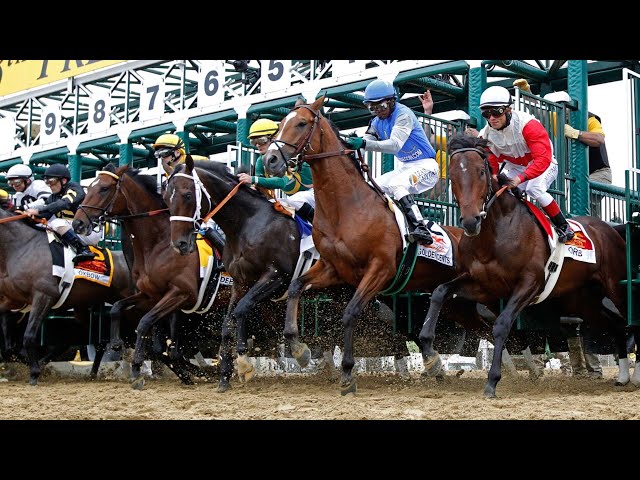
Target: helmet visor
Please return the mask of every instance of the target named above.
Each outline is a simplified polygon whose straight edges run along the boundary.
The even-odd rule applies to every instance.
[[[366,105],[370,112],[374,114],[378,113],[387,109],[389,105],[388,103],[388,99],[387,99],[377,102],[370,102],[366,103]]]
[[[271,136],[268,136],[264,135],[266,136],[262,136],[251,138],[250,141],[251,145],[256,146],[261,146],[266,144],[270,142],[271,140]]]
[[[488,119],[492,116],[497,118],[498,117],[502,115],[503,115],[507,108],[507,107],[502,106],[504,107],[492,108],[482,109],[481,115],[485,118]]]

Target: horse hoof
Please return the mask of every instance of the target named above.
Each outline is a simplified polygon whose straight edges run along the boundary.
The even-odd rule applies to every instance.
[[[221,381],[218,386],[217,391],[219,393],[223,393],[227,391],[231,388],[231,386],[229,382],[225,382]]]
[[[341,396],[344,396],[350,393],[354,393],[355,394],[357,390],[357,385],[355,380],[345,387],[341,387]]]
[[[115,340],[111,342],[110,346],[112,350],[117,352],[118,351],[122,350],[124,344],[123,340]]]
[[[310,350],[306,344],[302,344],[300,349],[293,353],[294,357],[301,368],[304,368],[308,365],[311,358],[311,354]]]
[[[496,396],[495,389],[489,385],[488,384],[485,388],[484,393],[485,398],[496,398]]]
[[[96,380],[97,378],[97,373],[91,372],[89,375],[89,380]]]
[[[458,370],[455,375],[459,378],[460,377],[465,373],[465,370],[463,369],[459,370]]]
[[[29,383],[32,386],[37,386],[38,382],[37,378],[30,378]]]
[[[143,390],[145,383],[145,381],[144,376],[141,375],[134,380],[133,380],[132,384],[132,388],[136,390]]]
[[[430,377],[434,376],[438,376],[440,374],[442,367],[442,362],[440,356],[436,353],[435,355],[427,358],[423,358],[424,370],[423,374]]]
[[[255,369],[252,364],[248,359],[246,355],[238,356],[237,363],[237,369],[239,377],[245,382],[251,380],[255,374]]]
[[[627,382],[622,382],[618,380],[616,380],[615,385],[616,386],[622,387],[627,385],[629,382],[629,380],[625,381]]]
[[[444,380],[444,376],[443,374],[439,374],[435,376],[436,381],[441,382],[445,381]]]

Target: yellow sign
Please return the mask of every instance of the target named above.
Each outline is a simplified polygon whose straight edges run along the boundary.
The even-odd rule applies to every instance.
[[[0,60],[0,96],[3,96],[52,83],[67,78],[75,76],[112,65],[125,62],[124,60]]]

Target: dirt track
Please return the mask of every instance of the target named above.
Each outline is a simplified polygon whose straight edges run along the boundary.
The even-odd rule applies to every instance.
[[[234,382],[232,390],[224,394],[216,393],[215,385],[203,383],[193,386],[181,386],[176,379],[148,380],[143,391],[132,390],[126,381],[102,379],[94,382],[44,375],[36,388],[26,384],[26,371],[18,371],[18,378],[0,384],[0,419],[198,419],[367,419],[371,420],[438,419],[640,419],[638,404],[640,393],[634,386],[613,387],[615,368],[606,368],[604,380],[569,378],[548,369],[544,378],[536,383],[529,381],[527,373],[521,371],[517,377],[504,377],[498,386],[498,399],[486,400],[482,395],[487,372],[466,372],[459,378],[450,373],[440,382],[413,374],[409,380],[404,380],[397,375],[359,375],[357,395],[339,396],[337,380],[321,375],[308,376],[298,375],[254,378],[246,387]]]

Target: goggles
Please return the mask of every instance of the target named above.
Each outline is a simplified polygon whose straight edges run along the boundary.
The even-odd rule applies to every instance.
[[[507,107],[502,106],[504,107],[502,107],[487,109],[482,110],[481,114],[485,119],[489,119],[491,116],[496,117],[503,115],[507,108]]]
[[[49,185],[54,184],[60,180],[60,178],[58,177],[46,177],[45,175],[44,180],[44,182]]]
[[[154,152],[154,156],[158,159],[167,157],[172,155],[175,150],[176,149],[170,148],[162,148],[164,149],[159,149]]]
[[[24,179],[20,178],[15,178],[17,179],[11,179],[7,181],[7,184],[12,187],[20,186],[21,185],[26,183]]]
[[[261,146],[266,144],[270,142],[272,137],[268,136],[261,136],[259,137],[251,138],[250,141],[251,145],[256,146]]]
[[[366,105],[368,109],[371,113],[375,113],[386,110],[388,107],[388,100],[386,100],[376,103],[372,103],[366,104]]]

